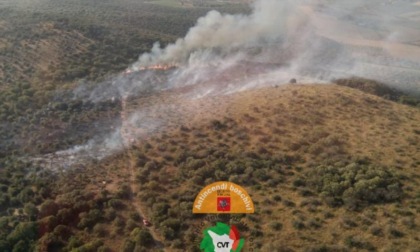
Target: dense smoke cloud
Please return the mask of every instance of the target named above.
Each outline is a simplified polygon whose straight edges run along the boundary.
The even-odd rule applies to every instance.
[[[258,45],[261,41],[277,39],[285,29],[285,19],[293,6],[288,1],[268,0],[255,2],[253,13],[248,16],[242,15],[238,15],[222,14],[217,11],[210,11],[206,16],[199,18],[196,25],[190,29],[186,36],[169,45],[165,48],[161,48],[159,43],[155,44],[150,53],[142,54],[136,66],[146,66],[156,64],[162,64],[181,63],[187,61],[193,52],[197,52],[201,50],[219,49],[221,53],[227,53],[236,48],[240,48],[247,46]]]
[[[330,80],[334,78],[356,76],[376,79],[405,91],[420,93],[420,46],[420,20],[412,13],[420,13],[420,7],[411,1],[390,1],[386,2],[378,0],[364,1],[359,0],[353,1],[317,0],[306,1],[271,0],[259,0],[254,3],[252,13],[248,15],[238,15],[222,14],[214,10],[198,20],[195,26],[191,28],[184,38],[180,38],[174,43],[162,49],[157,42],[150,52],[140,56],[139,61],[132,65],[132,69],[137,70],[143,67],[156,64],[174,64],[194,68],[204,62],[208,65],[224,68],[223,64],[211,64],[212,60],[218,61],[233,57],[238,59],[262,62],[273,62],[283,65],[280,70],[317,80]],[[185,71],[182,75],[185,80]]]

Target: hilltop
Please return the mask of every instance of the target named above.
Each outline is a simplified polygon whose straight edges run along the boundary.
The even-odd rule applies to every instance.
[[[332,85],[292,85],[251,90],[230,95],[204,98],[175,104],[179,111],[155,117],[174,116],[167,121],[174,122],[167,128],[140,141],[129,152],[129,164],[134,169],[135,177],[133,201],[140,205],[142,213],[154,223],[153,229],[166,247],[181,251],[186,243],[190,252],[198,245],[193,230],[203,218],[191,216],[193,199],[202,187],[215,181],[228,180],[242,185],[247,189],[257,206],[256,215],[239,216],[251,228],[244,231],[244,237],[252,237],[261,251],[272,251],[273,247],[292,250],[320,251],[323,247],[329,251],[357,249],[375,250],[381,248],[404,250],[417,247],[418,239],[418,202],[419,164],[420,113],[418,109],[399,104],[349,88]],[[340,189],[327,189],[335,183],[333,179],[325,180],[329,175],[344,176],[339,180],[344,181],[354,173],[358,174],[350,184]],[[126,105],[134,111],[143,102],[134,99]],[[359,192],[352,194],[342,192],[351,187]],[[162,103],[169,98],[167,94],[160,97]]]
[[[177,129],[158,134],[130,151],[136,159],[137,180],[139,184],[138,196],[143,201],[159,232],[169,240],[176,240],[165,244],[182,244],[188,241],[189,229],[198,221],[189,214],[192,201],[202,186],[218,180],[229,180],[245,186],[257,205],[257,214],[243,217],[252,229],[246,235],[254,238],[264,251],[280,247],[298,251],[324,246],[330,250],[395,248],[399,250],[414,248],[418,242],[418,202],[419,164],[420,113],[418,109],[395,103],[349,88],[332,85],[293,85],[276,88],[267,88],[252,90],[221,97],[211,97],[192,102],[183,106],[196,108],[197,113],[183,122]],[[366,173],[393,174],[382,182],[385,189],[393,183],[401,185],[401,193],[389,191],[385,194],[399,194],[394,198],[365,200],[358,197],[331,202],[331,198],[350,197],[339,193],[328,196],[327,185],[320,189],[314,176],[328,176],[320,172],[323,167],[331,167],[336,175],[342,172],[357,172],[364,169]],[[164,215],[155,212],[155,208],[164,203],[167,207]],[[371,188],[357,189],[368,191],[358,193],[365,194],[379,184],[374,184]],[[166,225],[170,221],[179,223],[174,227]],[[382,205],[382,200],[391,202]]]

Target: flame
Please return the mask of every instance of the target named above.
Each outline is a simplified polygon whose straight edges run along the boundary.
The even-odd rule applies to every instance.
[[[122,73],[125,75],[130,74],[134,72],[145,70],[158,70],[163,71],[171,69],[177,67],[175,64],[170,64],[166,65],[160,64],[156,64],[158,65],[154,65],[142,67],[134,69],[127,69]]]
[[[176,67],[176,65],[168,64],[170,65],[166,65],[156,64],[158,65],[154,65],[145,67],[141,67],[140,70],[166,70]]]

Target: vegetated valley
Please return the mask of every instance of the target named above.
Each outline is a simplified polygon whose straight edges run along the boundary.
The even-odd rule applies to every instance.
[[[242,3],[207,3],[191,1],[115,1],[40,0],[36,1],[0,1],[0,187],[0,251],[198,251],[202,235],[201,224],[214,225],[202,216],[192,214],[192,205],[197,194],[204,186],[217,181],[232,181],[247,189],[256,206],[256,213],[251,215],[220,216],[225,222],[237,225],[242,237],[248,240],[243,250],[274,251],[416,251],[420,243],[419,213],[420,209],[420,115],[418,99],[388,88],[375,81],[357,78],[336,80],[334,84],[295,84],[272,86],[197,99],[182,99],[186,88],[142,93],[123,99],[118,97],[97,101],[74,98],[74,90],[83,84],[89,90],[108,82],[138,58],[140,54],[149,50],[155,41],[167,44],[184,35],[200,16],[214,8],[231,13],[248,13],[250,8]],[[100,158],[86,158],[68,164],[60,158],[60,152],[112,134],[117,128],[122,149]],[[127,117],[139,110],[150,110],[146,115],[159,123],[155,130],[143,132]],[[164,70],[157,70],[153,78],[160,79]],[[147,218],[153,225],[147,228],[141,221]],[[133,140],[132,131],[140,131]]]

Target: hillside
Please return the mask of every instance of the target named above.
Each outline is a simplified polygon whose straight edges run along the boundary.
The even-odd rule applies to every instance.
[[[210,10],[209,6],[201,8],[177,8],[173,6],[162,6],[147,2],[130,0],[105,2],[92,0],[85,1],[73,0],[66,1],[56,0],[52,1],[42,0],[29,2],[22,0],[13,1],[7,0],[0,3],[0,33],[2,37],[0,41],[0,87],[17,83],[29,83],[38,88],[42,85],[48,84],[55,87],[74,82],[80,79],[101,80],[107,75],[114,74],[123,70],[137,59],[139,55],[148,50],[157,41],[166,44],[185,34],[189,27],[194,24],[196,19]],[[246,6],[237,4],[231,5],[221,4],[213,7],[229,12],[236,12],[245,10]],[[176,2],[171,0],[167,2]]]
[[[204,230],[215,225],[217,221],[236,225],[245,243],[244,251],[417,251],[420,246],[420,77],[419,19],[414,17],[420,6],[412,1],[398,2],[362,1],[190,0],[2,0],[0,6],[0,251],[77,252],[199,251]],[[230,181],[245,187],[255,203],[255,213],[247,215],[193,215],[192,211],[194,199],[203,187],[217,181]]]
[[[198,251],[203,221],[205,226],[213,225],[204,216],[192,216],[192,203],[202,187],[215,181],[228,180],[246,187],[256,206],[256,213],[251,215],[221,216],[223,221],[237,224],[242,236],[254,242],[245,245],[265,251],[325,251],[380,250],[413,251],[419,243],[419,160],[420,114],[418,109],[386,100],[354,89],[335,85],[294,85],[250,90],[223,96],[210,96],[200,99],[185,99],[175,90],[129,99],[120,106],[122,119],[132,112],[149,108],[154,118],[159,118],[165,122],[152,133],[140,135],[131,148],[98,161],[94,160],[57,173],[40,172],[42,169],[8,158],[4,164],[8,169],[3,171],[2,188],[9,192],[0,199],[9,205],[8,212],[16,208],[15,214],[0,219],[4,228],[2,248],[6,248],[19,237],[27,245],[39,251],[70,251],[77,248],[81,251],[159,251],[159,247],[171,251]],[[133,125],[123,121],[120,135],[130,143],[128,132]],[[27,175],[36,172],[37,176],[26,175],[24,184],[15,178],[24,171]],[[141,225],[141,218],[149,219],[154,226],[148,228]],[[153,109],[157,101],[164,109]],[[26,185],[32,185],[30,190],[24,189]],[[17,219],[22,223],[15,227]]]
[[[134,111],[148,103],[153,104],[171,101],[178,113],[155,114],[156,118],[166,118],[168,123],[154,134],[144,136],[128,152],[107,159],[98,164],[87,165],[84,170],[77,169],[78,176],[72,178],[72,184],[95,199],[99,197],[101,203],[99,224],[92,223],[93,235],[86,235],[82,216],[70,232],[76,237],[83,237],[85,242],[98,238],[115,251],[120,251],[121,247],[146,247],[149,252],[154,246],[152,241],[138,238],[140,230],[147,235],[135,216],[143,216],[155,224],[149,230],[157,241],[170,251],[184,251],[185,243],[189,251],[195,251],[201,237],[192,231],[199,226],[204,217],[191,216],[193,199],[202,187],[215,181],[228,180],[245,186],[256,205],[256,214],[238,217],[250,227],[241,229],[243,235],[254,240],[254,246],[262,251],[272,251],[281,247],[289,251],[332,251],[392,249],[401,251],[415,248],[418,243],[418,213],[420,209],[418,196],[420,115],[418,109],[399,104],[349,88],[332,85],[292,85],[252,90],[220,97],[210,97],[197,100],[175,100],[176,94],[165,93],[128,101],[126,110]],[[332,189],[335,179],[318,180],[327,176],[341,174],[343,181],[358,174],[350,184],[358,193],[342,193],[349,188]],[[61,207],[70,207],[61,200],[72,196],[68,193],[72,187],[62,185],[57,200]],[[113,207],[119,210],[113,218],[104,217]],[[113,206],[118,199],[124,207]],[[101,181],[107,181],[106,186],[101,186]],[[65,179],[59,183],[68,184]],[[189,113],[192,108],[196,113]]]
[[[105,120],[107,124],[112,124],[115,114],[99,115],[103,107],[110,107],[110,104],[95,105],[88,102],[72,100],[73,88],[84,84],[94,86],[115,76],[137,60],[139,55],[149,50],[156,41],[164,45],[185,34],[198,17],[209,11],[209,7],[192,8],[167,6],[143,1],[129,0],[120,1],[40,0],[35,1],[17,0],[4,0],[0,4],[0,157],[23,152],[38,153],[49,153],[76,145],[96,136],[98,132],[93,132],[89,126],[95,120]],[[242,4],[219,4],[216,8],[228,12],[246,12],[248,8]],[[91,110],[96,110],[96,115],[92,115]],[[73,132],[79,128],[76,134]]]
[[[165,242],[173,248],[190,240],[191,228],[200,221],[190,215],[192,201],[202,186],[215,181],[228,180],[245,186],[257,205],[257,214],[243,217],[252,229],[246,235],[253,237],[262,251],[270,251],[273,247],[294,250],[321,251],[322,245],[330,251],[357,249],[375,250],[381,248],[404,250],[415,248],[418,243],[418,212],[419,154],[420,114],[418,110],[354,90],[333,85],[299,85],[248,91],[229,96],[209,98],[184,104],[186,108],[194,107],[197,112],[192,118],[188,118],[175,130],[169,130],[152,137],[132,150],[131,155],[136,158],[137,181],[140,185],[138,195],[147,207],[147,211],[156,225],[156,230],[173,242]],[[342,171],[356,172],[366,169],[366,174],[378,172],[374,177],[389,172],[402,189],[401,194],[389,191],[385,195],[396,193],[397,197],[368,199],[335,194],[335,201],[324,191],[316,186],[313,176],[327,166]],[[167,212],[160,217],[154,209],[162,204],[167,204]],[[168,228],[166,222],[177,222],[178,226]],[[382,200],[391,202],[382,205]],[[374,190],[369,187],[360,190]]]

